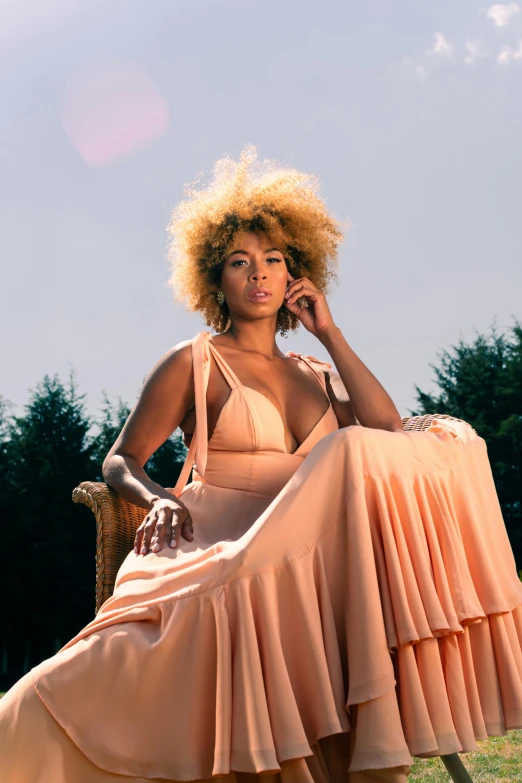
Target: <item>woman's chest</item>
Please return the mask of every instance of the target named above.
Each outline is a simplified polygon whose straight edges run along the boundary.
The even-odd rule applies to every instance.
[[[299,377],[295,387],[278,383],[277,390],[262,378],[251,379],[257,387],[242,385],[230,387],[216,367],[210,372],[206,397],[207,419],[207,435],[210,448],[233,451],[281,451],[288,454],[301,453],[313,445],[315,435],[321,437],[328,432],[338,428],[338,423],[327,395],[314,378]],[[180,426],[185,434],[184,443],[189,446],[196,422],[195,410],[191,409]]]

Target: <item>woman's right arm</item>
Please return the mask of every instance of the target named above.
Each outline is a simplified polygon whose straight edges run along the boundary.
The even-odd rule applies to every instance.
[[[126,421],[118,437],[104,460],[102,470],[105,481],[123,498],[136,505],[147,509],[168,507],[172,511],[186,509],[180,501],[165,488],[153,481],[144,470],[144,465],[150,457],[167,439],[183,420],[194,403],[194,390],[192,366],[192,350],[191,341],[185,341],[175,346],[160,359],[147,376],[138,400]]]

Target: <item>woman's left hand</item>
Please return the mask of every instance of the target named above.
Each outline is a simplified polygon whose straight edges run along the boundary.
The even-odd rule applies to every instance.
[[[295,279],[291,274],[287,272],[289,282],[285,299],[285,304],[288,310],[296,315],[305,328],[318,338],[336,328],[335,324],[324,294],[307,278],[303,277]],[[305,295],[309,307],[300,308],[295,301]]]

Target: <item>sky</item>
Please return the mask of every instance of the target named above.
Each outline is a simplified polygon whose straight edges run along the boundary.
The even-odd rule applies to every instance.
[[[169,348],[208,328],[200,315],[174,304],[168,286],[167,223],[184,190],[202,171],[207,185],[215,161],[226,154],[236,160],[247,143],[256,144],[259,160],[270,159],[319,177],[321,196],[333,217],[351,224],[339,249],[339,284],[327,298],[334,318],[349,344],[387,390],[403,417],[416,405],[415,384],[427,393],[437,391],[433,367],[443,350],[496,328],[506,333],[522,315],[522,249],[519,188],[522,181],[522,3],[494,4],[467,1],[301,0],[182,0],[103,0],[0,0],[0,268],[0,393],[18,415],[45,374],[67,380],[72,369],[90,415],[99,416],[103,393],[133,406],[147,373]],[[281,349],[305,353],[327,361],[328,353],[304,328],[277,341]]]

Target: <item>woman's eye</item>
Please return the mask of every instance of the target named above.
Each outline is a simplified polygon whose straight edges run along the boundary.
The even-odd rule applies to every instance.
[[[246,263],[245,259],[240,259],[231,263],[232,266],[238,265],[244,263]],[[275,261],[280,263],[282,261],[280,258],[274,257],[270,257],[272,258],[267,259],[267,261]]]

